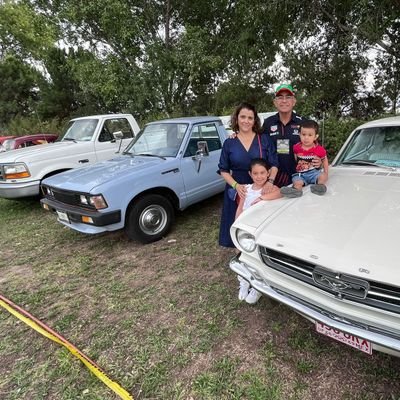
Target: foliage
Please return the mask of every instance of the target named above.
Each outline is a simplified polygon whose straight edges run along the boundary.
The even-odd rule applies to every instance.
[[[398,1],[392,0],[348,0],[340,2],[322,0],[300,5],[290,0],[282,3],[294,13],[293,37],[285,43],[286,47],[282,54],[283,62],[289,69],[287,76],[297,85],[299,91],[306,95],[308,100],[307,108],[315,113],[324,111],[334,116],[350,115],[357,118],[368,118],[373,114],[383,113],[383,103],[375,98],[379,93],[371,92],[365,83],[365,76],[371,68],[368,51],[378,47],[387,54],[396,55],[398,50],[388,38],[389,33],[398,31]]]
[[[48,76],[48,80],[43,80],[40,86],[40,99],[38,104],[37,111],[42,118],[47,119],[57,117],[61,119],[66,118],[72,114],[78,109],[83,106],[83,102],[81,90],[78,82],[73,72],[73,64],[82,60],[81,52],[70,49],[63,50],[52,46],[48,51],[44,59],[44,63]]]
[[[36,84],[39,79],[39,75],[37,71],[14,56],[6,56],[0,63],[0,127],[5,125],[18,115],[29,115],[32,106],[37,98],[38,94],[36,88]]]
[[[50,17],[43,14],[35,12],[29,1],[25,2],[21,1],[3,0],[0,4],[0,59],[10,53],[15,55],[25,61],[40,63],[48,48],[54,46],[57,36],[57,31]]]
[[[396,114],[397,109],[400,105],[400,28],[400,21],[397,20],[386,32],[386,41],[391,44],[391,49],[395,49],[395,51],[387,52],[382,51],[378,54],[377,61],[377,69],[375,74],[376,82],[376,86],[377,93],[381,95],[387,102],[390,108],[392,114]]]
[[[39,119],[38,115],[34,115],[30,117],[24,117],[18,116],[12,119],[8,125],[6,131],[0,133],[4,133],[8,135],[22,136],[25,135],[39,133],[48,133],[61,134],[65,125],[67,121],[56,118],[44,120]]]
[[[367,121],[358,120],[349,118],[347,119],[342,119],[338,120],[334,119],[328,119],[323,121],[319,121],[320,129],[320,138],[321,142],[327,150],[328,158],[329,162],[332,162],[337,153],[345,141],[353,130],[358,126]]]
[[[263,111],[272,109],[269,94],[273,84],[284,79],[294,83],[299,93],[298,109],[308,115],[340,117],[367,118],[382,113],[388,104],[395,113],[399,97],[398,84],[399,25],[397,0],[346,0],[338,3],[324,0],[303,4],[293,0],[272,1],[216,0],[205,2],[166,0],[104,0],[84,2],[80,0],[59,0],[50,2],[43,0],[4,0],[0,5],[0,64],[7,63],[10,56],[15,59],[16,69],[24,78],[16,85],[8,78],[2,84],[5,93],[15,92],[18,101],[0,102],[3,128],[15,115],[29,115],[36,111],[42,119],[61,118],[99,112],[130,112],[142,121],[156,117],[196,114],[226,114],[239,102],[246,99],[252,101]],[[365,85],[365,75],[372,69],[367,50],[380,48],[377,64],[376,85],[371,89]]]

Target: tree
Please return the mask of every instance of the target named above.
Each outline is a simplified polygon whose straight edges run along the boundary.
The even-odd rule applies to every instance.
[[[298,5],[291,0],[283,2],[283,6],[289,9],[298,17],[293,27],[294,42],[286,42],[287,51],[283,52],[284,62],[289,68],[289,75],[305,95],[305,105],[308,110],[315,113],[321,104],[334,115],[359,115],[361,109],[359,105],[366,99],[375,96],[366,90],[363,79],[369,66],[369,62],[366,56],[366,51],[378,46],[384,53],[394,55],[398,54],[398,50],[387,38],[391,31],[397,31],[398,10],[399,2],[395,0],[346,0],[339,2],[334,2],[330,0],[320,0],[310,3]]]
[[[37,99],[38,93],[37,86],[37,82],[40,76],[34,68],[30,67],[14,56],[6,56],[0,63],[0,126],[4,126],[13,118],[18,115],[27,116],[32,112],[32,105]]]
[[[377,69],[375,75],[375,86],[376,90],[382,97],[386,99],[392,114],[396,114],[397,108],[400,104],[400,21],[396,20],[391,27],[386,30],[385,40],[389,45],[390,49],[396,49],[396,51],[387,52],[383,51],[379,52],[377,58]]]
[[[47,79],[43,78],[40,85],[40,96],[37,110],[42,118],[49,119],[56,117],[60,119],[64,119],[68,117],[77,110],[84,105],[79,84],[73,72],[73,63],[77,60],[82,60],[81,52],[70,49],[63,49],[52,47],[47,52],[43,62],[47,72]]]
[[[136,105],[142,113],[158,112],[169,115],[187,113],[199,107],[212,107],[212,101],[198,101],[213,96],[220,82],[229,80],[244,81],[251,86],[268,86],[271,82],[268,71],[280,42],[277,38],[285,36],[287,22],[278,7],[269,8],[268,3],[258,0],[249,3],[244,1],[218,0],[203,2],[168,0],[142,0],[133,2],[124,0],[100,0],[96,3],[73,0],[60,0],[54,3],[41,0],[31,0],[38,15],[48,15],[63,33],[66,43],[80,47],[85,46],[93,56],[92,60],[76,66],[75,70],[84,92],[99,92],[103,105],[110,108]],[[268,15],[267,24],[264,16]]]

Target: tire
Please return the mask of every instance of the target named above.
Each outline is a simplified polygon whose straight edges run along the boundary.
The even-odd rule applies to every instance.
[[[136,240],[144,244],[153,242],[159,240],[167,234],[170,229],[174,219],[174,210],[169,200],[164,196],[156,194],[150,194],[142,197],[133,203],[127,212],[126,225],[125,229],[128,237],[133,240]]]

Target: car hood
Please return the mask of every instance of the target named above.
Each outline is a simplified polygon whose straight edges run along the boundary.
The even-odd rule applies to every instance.
[[[137,180],[142,175],[142,171],[148,178],[150,168],[161,163],[165,164],[165,166],[170,165],[171,161],[176,159],[165,159],[149,157],[136,156],[134,157],[128,155],[121,156],[89,166],[77,169],[74,169],[55,175],[44,180],[43,183],[55,187],[62,189],[88,193],[96,190],[101,191],[100,186],[105,183],[114,182],[120,179],[126,182],[126,175],[135,174]]]
[[[65,156],[65,151],[69,152],[72,150],[65,150],[74,145],[73,154],[76,155],[87,152],[89,148],[93,147],[93,142],[82,142],[64,141],[62,142],[58,142],[45,144],[18,149],[5,152],[0,154],[0,163],[25,162],[32,162],[38,160],[55,159],[58,155]]]
[[[330,175],[327,193],[323,196],[313,195],[306,187],[303,197],[295,199],[281,199],[277,201],[265,202],[260,206],[251,207],[237,222],[244,228],[248,224],[248,230],[254,234],[258,244],[311,262],[331,270],[400,286],[400,275],[398,271],[400,257],[397,253],[398,240],[400,229],[400,174],[383,170],[357,168],[345,170],[336,167]],[[265,218],[260,218],[264,214]]]

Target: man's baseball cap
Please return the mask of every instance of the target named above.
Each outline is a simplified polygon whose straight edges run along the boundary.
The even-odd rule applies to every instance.
[[[276,97],[281,91],[285,91],[290,92],[290,94],[294,96],[295,94],[293,88],[290,84],[281,84],[276,88],[275,95]]]

